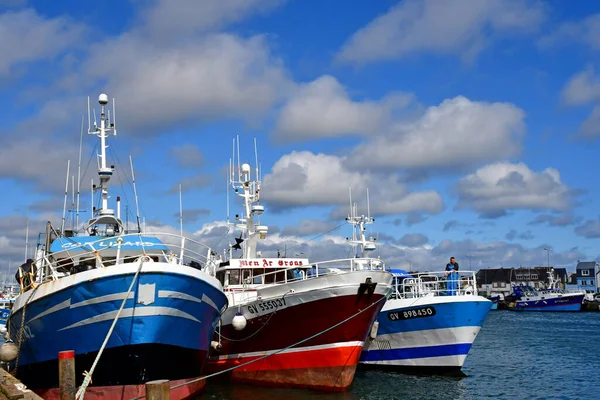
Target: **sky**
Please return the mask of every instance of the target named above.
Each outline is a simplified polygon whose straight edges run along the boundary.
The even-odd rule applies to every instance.
[[[108,0],[103,2],[0,0],[0,106],[3,110],[0,125],[0,190],[4,197],[0,217],[0,271],[8,274],[34,250],[47,221],[60,228],[62,223],[65,182],[68,178],[67,210],[76,209],[71,202],[80,187],[80,231],[91,210],[90,186],[97,173],[97,137],[84,132],[80,164],[79,148],[82,120],[87,129],[87,95],[95,107],[100,92],[116,99],[117,135],[109,138],[108,162],[117,168],[110,183],[111,205],[121,195],[123,219],[135,221],[136,210],[129,159],[133,161],[140,213],[147,232],[179,232],[179,188],[181,184],[184,231],[220,251],[240,233],[227,225],[227,174],[233,138],[240,136],[241,160],[255,166],[253,144],[256,139],[262,178],[261,202],[267,210],[260,221],[270,229],[259,250],[267,257],[280,252],[316,261],[353,256],[346,239],[353,229],[344,220],[349,211],[349,186],[360,213],[366,213],[368,188],[371,214],[377,220],[368,229],[379,245],[375,254],[392,267],[419,270],[442,269],[451,255],[466,269],[547,265],[574,268],[578,260],[600,260],[600,182],[597,159],[600,134],[600,5],[595,2],[468,0],[357,1],[341,5],[339,1],[259,0]],[[241,205],[230,190],[231,216],[241,211]],[[64,225],[73,226],[75,213],[67,211]]]

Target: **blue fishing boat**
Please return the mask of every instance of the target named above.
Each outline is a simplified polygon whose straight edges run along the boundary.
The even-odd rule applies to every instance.
[[[214,252],[189,238],[173,234],[143,234],[138,221],[137,229],[130,233],[120,217],[120,200],[117,196],[117,213],[108,206],[108,183],[115,167],[106,165],[106,137],[116,134],[114,122],[106,112],[107,96],[103,94],[98,98],[101,106],[100,126],[89,126],[89,133],[100,137],[98,161],[99,185],[93,185],[93,189],[101,193],[101,206],[87,222],[81,235],[75,230],[55,229],[48,221],[44,243],[38,246],[36,258],[20,271],[21,294],[16,298],[8,323],[9,335],[20,351],[15,361],[17,376],[30,388],[46,399],[60,398],[58,379],[58,358],[61,351],[74,350],[79,399],[127,399],[145,395],[144,382],[165,378],[180,387],[171,391],[172,398],[186,398],[203,389],[204,381],[198,380],[217,324],[222,313],[227,307],[227,299],[218,280],[208,274],[206,270],[212,267]]]
[[[581,290],[568,291],[556,287],[558,280],[554,277],[554,269],[550,269],[548,277],[548,288],[544,289],[537,289],[528,285],[517,285],[513,286],[513,293],[505,298],[508,303],[508,310],[515,311],[557,311],[561,312],[572,311],[581,311],[582,306],[585,295],[585,291]]]
[[[469,351],[492,305],[491,301],[478,295],[475,274],[470,271],[453,272],[453,282],[449,282],[445,272],[431,272],[412,274],[402,270],[390,270],[394,275],[394,290],[381,311],[371,333],[370,340],[366,342],[361,356],[360,363],[373,367],[387,367],[399,370],[438,372],[456,371],[461,369]]]

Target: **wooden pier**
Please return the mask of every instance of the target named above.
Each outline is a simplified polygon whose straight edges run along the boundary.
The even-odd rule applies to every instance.
[[[0,368],[0,400],[15,400],[19,399],[30,400],[43,400],[42,398],[30,390],[16,378],[8,372],[2,368]]]

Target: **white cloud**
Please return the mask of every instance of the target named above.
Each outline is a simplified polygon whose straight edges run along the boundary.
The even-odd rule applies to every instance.
[[[385,14],[378,17],[356,32],[344,45],[338,55],[339,60],[345,62],[363,63],[400,58],[412,53],[427,52],[435,52],[459,55],[468,60],[473,58],[498,34],[508,35],[535,31],[544,17],[544,9],[541,3],[536,1],[517,1],[507,2],[500,0],[457,0],[453,1],[421,0],[404,0],[393,7]]]
[[[286,140],[295,140],[326,137],[333,137],[345,134],[368,135],[383,129],[389,124],[393,108],[402,108],[409,104],[413,98],[411,94],[393,93],[378,101],[365,100],[361,101],[353,101],[344,88],[333,76],[325,75],[299,88],[295,92],[283,107],[278,119],[276,129],[276,137]]]
[[[573,202],[573,195],[571,190],[561,181],[559,172],[551,167],[539,172],[532,171],[525,163],[513,164],[505,162],[500,162],[480,168],[476,172],[465,177],[457,183],[459,197],[458,208],[471,208],[485,216],[491,217],[504,215],[507,210],[519,209],[564,211],[570,208]]]
[[[521,150],[521,143],[525,130],[523,121],[525,114],[521,109],[509,103],[497,103],[475,102],[460,96],[445,100],[438,106],[429,107],[423,116],[415,122],[396,127],[392,135],[379,136],[364,144],[360,145],[348,159],[349,165],[373,169],[382,168],[458,168],[475,164],[505,159],[519,154]]]
[[[426,235],[418,233],[413,233],[411,234],[406,234],[399,239],[398,240],[398,244],[409,247],[420,247],[428,243],[430,241]]]
[[[562,91],[562,101],[568,105],[581,105],[593,102],[600,99],[600,77],[596,76],[594,67],[589,67],[578,73],[569,79]]]
[[[4,142],[0,149],[0,178],[20,180],[34,183],[38,189],[45,189],[56,193],[64,189],[67,164],[67,160],[71,158],[71,175],[75,175],[78,151],[77,144],[54,139],[48,140],[44,138],[29,138],[25,141],[18,137],[18,140]],[[60,151],[51,151],[47,149],[60,149]]]
[[[588,238],[600,238],[600,219],[596,219],[594,220],[586,220],[582,225],[575,227],[575,234]]]
[[[179,182],[174,185],[169,189],[168,193],[171,194],[175,193],[179,193],[179,185],[181,185],[181,192],[187,192],[192,190],[196,190],[204,188],[210,185],[212,181],[212,176],[204,173],[199,173],[197,175],[180,179]]]
[[[530,240],[534,238],[534,236],[531,231],[528,230],[524,232],[519,232],[515,229],[511,229],[505,236],[506,239],[510,241],[514,241],[515,239],[526,240]]]
[[[582,218],[577,216],[570,212],[557,215],[543,214],[538,215],[534,220],[529,223],[530,225],[547,224],[548,226],[561,227],[577,224],[581,222]]]
[[[461,265],[461,269],[468,269],[468,260],[460,255],[467,254],[472,255],[472,270],[483,268],[502,267],[506,268],[522,266],[546,266],[546,253],[543,249],[546,245],[531,247],[526,247],[518,243],[508,243],[503,241],[479,242],[468,239],[459,241],[443,240],[431,251],[431,256],[435,257],[441,270],[443,266],[438,262],[447,262],[448,257],[455,256]],[[559,267],[567,267],[572,269],[577,259],[586,259],[586,255],[576,248],[564,251],[553,251],[551,257],[551,265]]]
[[[179,146],[175,146],[171,148],[171,155],[180,166],[185,167],[197,167],[202,165],[203,161],[203,155],[199,148],[192,144],[184,144]]]
[[[264,200],[279,208],[315,205],[333,205],[342,206],[331,216],[338,217],[347,215],[348,187],[352,186],[354,201],[369,188],[371,197],[371,211],[373,215],[394,214],[416,212],[434,214],[443,210],[443,202],[440,195],[434,191],[410,192],[407,187],[400,182],[398,176],[393,174],[380,175],[364,172],[350,171],[344,167],[345,158],[340,157],[303,151],[304,152],[293,152],[280,158],[274,165],[270,173],[264,177],[263,194]]]
[[[183,37],[200,32],[218,29],[232,23],[238,22],[254,14],[264,13],[272,10],[284,2],[280,0],[230,0],[226,1],[214,0],[156,0],[143,12],[142,19],[144,23],[146,33],[154,38],[175,37]]]
[[[106,87],[110,96],[116,97],[120,107],[119,114],[120,124],[131,130],[145,135],[160,128],[195,121],[213,120],[224,117],[256,120],[270,109],[274,102],[285,93],[288,83],[283,68],[271,55],[264,37],[258,36],[244,39],[228,34],[212,34],[199,37],[191,43],[158,47],[144,37],[135,34],[126,34],[115,41],[110,41],[94,49],[94,54],[86,64],[86,71],[95,78],[107,81]]]
[[[334,224],[325,221],[310,219],[301,220],[299,224],[287,226],[282,230],[281,235],[284,236],[305,236],[325,233],[326,232],[334,228]]]
[[[23,10],[0,13],[0,52],[2,56],[0,60],[0,78],[8,76],[14,72],[14,67],[20,64],[50,59],[70,48],[81,40],[84,27],[65,17],[45,18],[32,9]]]
[[[593,139],[600,136],[600,105],[596,105],[592,110],[591,114],[588,117],[581,125],[578,135],[579,137],[589,139]]]
[[[553,29],[550,34],[543,37],[539,40],[539,45],[543,48],[551,48],[562,42],[580,42],[585,44],[594,50],[600,50],[600,14],[595,14],[589,16],[582,20],[578,21],[572,21],[561,24],[558,28]]]
[[[208,216],[212,212],[208,209],[200,208],[194,208],[192,209],[184,209],[182,215],[184,223],[191,223],[195,222],[202,216]],[[178,212],[173,214],[173,216],[179,218],[180,216]]]

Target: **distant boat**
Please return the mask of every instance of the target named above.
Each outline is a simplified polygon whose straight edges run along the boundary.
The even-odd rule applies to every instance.
[[[447,291],[447,280],[444,272],[427,272],[414,274],[392,269],[395,278],[393,283],[394,287],[392,294],[384,306],[372,331],[371,340],[366,343],[361,358],[361,363],[373,367],[385,367],[413,372],[420,370],[428,372],[443,372],[460,370],[474,341],[480,330],[493,303],[489,300],[477,294],[475,273],[470,271],[460,271],[457,278],[458,290]]]
[[[106,161],[106,138],[117,132],[105,109],[108,99],[103,93],[98,99],[101,106],[100,126],[93,125],[88,132],[100,138],[98,161],[99,185],[92,185],[93,190],[101,192],[100,209],[94,208],[92,217],[85,225],[85,234],[77,235],[74,230],[56,229],[48,221],[45,243],[38,245],[36,258],[20,271],[31,271],[21,275],[21,294],[17,297],[8,322],[10,337],[19,349],[16,374],[28,387],[46,399],[60,399],[58,376],[59,351],[73,350],[75,354],[76,384],[87,399],[127,399],[145,395],[144,383],[151,380],[166,379],[179,387],[171,391],[172,398],[180,399],[194,394],[204,387],[206,381],[198,380],[219,318],[227,306],[227,299],[218,280],[204,272],[198,262],[210,263],[211,250],[192,240],[175,234],[143,234],[138,223],[137,233],[127,234],[127,226],[120,220],[120,204],[118,196],[116,213],[108,207],[108,182],[115,168]],[[99,359],[93,374],[90,368]],[[84,380],[84,371],[90,372]]]
[[[551,269],[549,276],[549,288],[545,289],[536,289],[528,285],[519,285],[513,286],[513,293],[505,298],[508,304],[508,310],[515,311],[557,311],[561,312],[572,311],[581,311],[582,306],[585,295],[585,291],[567,291],[554,287],[557,282],[554,278],[554,274]]]

